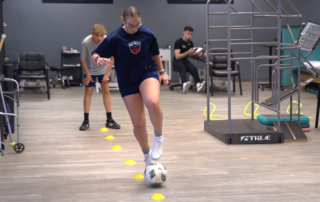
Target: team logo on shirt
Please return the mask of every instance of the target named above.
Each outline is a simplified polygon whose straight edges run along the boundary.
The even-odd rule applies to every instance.
[[[131,52],[134,54],[136,54],[140,52],[141,46],[141,42],[137,41],[134,41],[128,44]]]

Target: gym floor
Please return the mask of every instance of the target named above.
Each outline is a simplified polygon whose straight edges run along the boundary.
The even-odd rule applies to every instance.
[[[199,94],[192,90],[185,96],[179,88],[171,92],[167,87],[161,90],[161,105],[164,115],[164,153],[160,161],[168,170],[167,180],[164,186],[157,188],[149,187],[144,179],[136,180],[133,176],[144,171],[143,153],[133,135],[131,122],[119,92],[111,92],[113,117],[121,126],[120,130],[99,131],[104,125],[106,117],[101,94],[93,94],[90,115],[90,130],[82,132],[78,130],[83,120],[83,87],[73,87],[64,90],[59,87],[51,89],[51,100],[47,101],[46,94],[40,94],[38,89],[26,89],[21,96],[21,141],[26,147],[23,153],[17,155],[9,145],[9,138],[6,142],[5,156],[0,156],[0,201],[114,201],[128,201],[133,202],[152,201],[151,196],[158,192],[166,197],[163,201],[221,202],[246,201],[298,201],[319,201],[320,191],[320,138],[319,129],[314,128],[316,108],[316,94],[301,92],[302,112],[306,115],[314,117],[310,120],[311,132],[306,133],[309,142],[286,142],[282,144],[252,145],[227,145],[205,132],[203,122],[206,118],[203,114],[206,104],[206,94]],[[243,112],[251,97],[251,83],[243,81],[244,95],[240,97],[238,87],[236,93],[232,95],[232,118],[248,119]],[[219,114],[221,118],[227,118],[227,93],[218,91],[211,100],[217,107],[214,114]],[[153,142],[153,127],[147,120],[150,146]],[[272,94],[268,89],[260,91],[262,99],[267,98]],[[282,101],[281,110],[285,114],[290,100]],[[125,165],[127,159],[134,159],[136,165]],[[119,151],[112,150],[113,145],[120,145],[123,149]],[[267,110],[260,107],[257,113],[271,113]],[[113,135],[115,140],[106,140],[107,135]]]

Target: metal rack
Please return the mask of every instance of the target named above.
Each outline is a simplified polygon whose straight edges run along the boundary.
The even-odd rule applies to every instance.
[[[251,107],[252,115],[250,120],[232,120],[231,115],[231,88],[228,89],[228,120],[224,121],[210,121],[209,110],[207,110],[207,121],[205,121],[205,130],[227,144],[269,143],[282,143],[284,140],[280,125],[280,112],[281,102],[289,97],[292,107],[292,96],[298,93],[298,105],[300,105],[300,53],[299,40],[295,41],[289,25],[289,19],[295,19],[299,21],[302,29],[302,16],[289,0],[256,0],[257,2],[265,4],[264,9],[268,7],[269,11],[263,11],[254,0],[247,0],[251,5],[251,12],[246,12],[239,11],[232,4],[232,0],[224,0],[228,8],[228,12],[210,12],[209,9],[211,0],[207,0],[207,4],[206,41],[208,42],[206,48],[206,53],[208,57],[212,55],[227,55],[224,53],[209,53],[209,43],[213,44],[217,42],[225,42],[228,49],[228,86],[230,86],[231,78],[231,61],[248,60],[251,62],[251,76],[252,86],[251,97],[252,105]],[[277,113],[278,122],[277,123],[277,131],[270,131],[260,124],[254,117],[254,104],[257,104]],[[259,96],[259,81],[258,74],[260,69],[273,66],[272,77],[272,97],[264,101],[260,101]],[[254,30],[273,30],[277,32],[277,42],[263,41],[255,41]],[[276,55],[269,56],[265,55],[255,56],[254,46],[273,45],[278,50]],[[293,44],[285,44],[280,42],[283,21],[285,20],[293,39]],[[290,69],[291,83],[290,87],[281,91],[281,86],[280,73],[282,69]],[[211,29],[227,29],[227,38],[223,39],[209,39]],[[252,24],[246,25],[232,25],[232,18],[236,16],[248,16]],[[255,26],[255,21],[260,18],[266,18],[276,20],[278,26]],[[223,26],[215,26],[209,24],[215,21],[210,21],[210,16],[219,16],[226,16],[227,20],[227,25]],[[250,37],[241,39],[232,38],[232,32],[241,30],[249,32]],[[250,47],[250,51],[230,52],[234,46]],[[267,63],[256,66],[256,60],[260,60],[264,61],[275,60],[274,64]],[[296,85],[292,76],[292,70],[298,69],[298,77]],[[282,50],[290,50],[291,54],[284,56],[280,55]],[[210,105],[210,95],[207,91],[207,108],[209,109]],[[292,66],[292,60],[298,60],[298,66]],[[207,72],[210,72],[209,60],[207,63]],[[298,55],[294,54],[292,50],[298,50]],[[291,64],[281,64],[285,61],[289,61]],[[207,89],[209,89],[209,83],[207,82]],[[292,108],[290,117],[292,121]],[[207,74],[207,80],[209,79],[209,74]],[[297,121],[300,122],[300,115]],[[298,115],[300,113],[298,108]]]

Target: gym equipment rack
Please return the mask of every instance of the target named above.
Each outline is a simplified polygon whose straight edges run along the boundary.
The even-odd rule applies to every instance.
[[[254,0],[247,0],[251,6],[251,11],[239,11],[235,8],[237,3],[233,5],[231,0],[224,0],[228,10],[227,12],[210,12],[209,7],[217,4],[210,4],[212,0],[208,0],[206,8],[206,53],[207,57],[214,55],[226,55],[226,53],[209,53],[209,42],[211,45],[217,42],[226,42],[228,50],[227,56],[228,58],[228,87],[231,84],[231,61],[249,60],[251,63],[251,79],[252,83],[251,98],[251,119],[231,119],[231,89],[228,88],[228,120],[210,120],[210,110],[207,110],[207,119],[204,123],[204,129],[209,133],[223,142],[227,144],[253,144],[284,143],[284,134],[281,129],[280,120],[281,115],[280,112],[281,101],[290,98],[291,107],[292,105],[292,96],[298,94],[298,106],[300,106],[300,67],[301,45],[299,42],[299,38],[291,44],[287,43],[281,43],[281,32],[284,20],[291,34],[294,39],[289,23],[289,19],[297,19],[300,23],[300,34],[302,29],[302,16],[289,0],[258,0],[259,6]],[[264,101],[259,101],[259,82],[258,73],[261,68],[273,66],[272,77],[272,97]],[[277,114],[277,130],[273,131],[269,130],[254,119],[254,104],[267,108]],[[277,41],[255,41],[254,30],[275,30],[277,33]],[[276,47],[277,51],[277,55],[255,55],[254,46],[262,46],[264,45],[271,45]],[[290,69],[291,85],[290,87],[281,91],[281,84],[280,75],[282,69]],[[208,32],[213,29],[227,29],[227,38],[221,39],[209,39],[210,32]],[[250,17],[251,24],[247,25],[232,25],[232,18],[239,16],[246,16]],[[275,19],[277,26],[260,25],[256,27],[255,22],[260,18]],[[238,31],[240,30],[246,31],[250,33],[250,38],[243,39],[232,38],[232,31]],[[227,20],[227,25],[210,25],[217,17],[210,20],[210,16],[226,16]],[[242,46],[241,50],[247,50],[243,47],[249,46],[252,50],[245,52],[241,52],[231,51],[234,46]],[[276,60],[274,64],[267,63],[256,66],[256,60]],[[293,69],[297,69],[298,75],[297,81],[295,84],[292,74]],[[207,109],[210,109],[210,94],[208,89],[207,92]],[[291,54],[286,56],[281,55],[281,50],[290,50]],[[262,4],[267,4],[262,8],[268,8],[270,11],[263,11],[259,5]],[[209,60],[207,60],[207,72],[210,72]],[[293,66],[292,61],[297,60],[298,66]],[[289,114],[292,121],[292,107]],[[292,52],[295,50],[299,50],[297,55]],[[207,81],[209,80],[209,73],[207,73]],[[301,121],[299,115],[297,124]],[[282,63],[289,60],[289,64]],[[209,81],[206,88],[209,89]],[[300,110],[298,107],[298,113],[300,116]]]

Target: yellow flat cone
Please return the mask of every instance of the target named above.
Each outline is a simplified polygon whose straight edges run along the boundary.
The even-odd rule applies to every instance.
[[[133,159],[129,159],[124,163],[127,164],[132,165],[136,164],[134,160]]]
[[[165,197],[160,193],[156,193],[150,198],[153,199],[157,200],[161,199],[165,199]]]
[[[109,131],[108,130],[108,128],[104,127],[100,129],[100,131],[105,132]]]
[[[10,143],[10,146],[13,147],[15,147],[13,146],[17,143],[15,142]]]
[[[114,136],[110,135],[109,135],[105,138],[108,139],[115,139]]]
[[[111,149],[116,150],[122,150],[121,146],[120,145],[116,145]]]
[[[133,178],[134,179],[144,179],[144,176],[142,174],[138,173],[139,174],[135,174]]]

